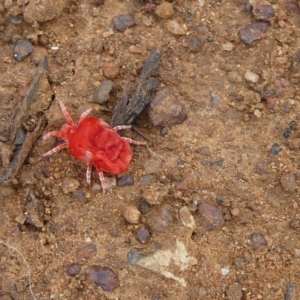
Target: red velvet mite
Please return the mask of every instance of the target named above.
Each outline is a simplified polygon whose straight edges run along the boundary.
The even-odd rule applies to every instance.
[[[98,172],[102,188],[104,192],[106,187],[103,172],[105,172],[117,175],[125,172],[128,168],[133,156],[130,146],[130,144],[141,145],[146,145],[146,143],[132,140],[132,139],[120,136],[117,132],[120,130],[130,128],[130,125],[125,125],[117,126],[113,128],[103,121],[95,117],[86,117],[91,112],[91,108],[82,113],[77,126],[73,120],[63,104],[64,103],[59,102],[63,114],[67,122],[61,127],[60,131],[52,131],[43,136],[43,141],[51,137],[57,137],[65,141],[64,142],[42,155],[47,156],[55,153],[65,148],[68,148],[70,154],[79,161],[87,163],[87,167],[86,178],[89,185],[91,181],[91,175],[92,167],[94,166]]]

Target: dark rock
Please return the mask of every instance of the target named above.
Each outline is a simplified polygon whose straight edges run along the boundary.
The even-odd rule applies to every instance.
[[[76,199],[80,202],[84,203],[86,200],[86,196],[83,190],[78,190],[73,193],[73,194]]]
[[[14,115],[11,111],[4,109],[0,107],[0,141],[7,141],[10,137],[11,129],[11,125],[13,121],[13,117]],[[5,94],[0,93],[0,101],[1,105],[4,105],[4,102],[6,99],[9,100],[10,96],[11,95]]]
[[[245,44],[251,46],[256,42],[262,38],[261,34],[265,32],[267,30],[268,26],[268,24],[264,22],[255,22],[255,23],[248,25],[245,27],[239,30],[238,35],[241,41]]]
[[[96,6],[103,5],[105,1],[103,0],[94,0],[94,5]]]
[[[275,143],[274,146],[273,144],[270,150],[270,154],[273,156],[277,156],[281,150],[281,146],[280,148],[279,144]]]
[[[144,228],[140,229],[137,233],[137,239],[140,243],[144,244],[144,243],[148,242],[150,235],[149,231],[147,229]]]
[[[135,24],[133,19],[131,16],[127,15],[118,15],[114,17],[113,18],[112,20],[114,28],[118,31],[123,32],[128,28],[133,26]]]
[[[155,232],[166,232],[166,231],[171,224],[173,218],[171,212],[171,208],[169,205],[165,205],[160,209],[151,211],[147,216],[147,223],[151,230]]]
[[[150,119],[153,125],[154,126],[173,125],[180,124],[188,118],[186,112],[185,107],[178,99],[175,94],[173,94],[167,87],[161,91],[157,93],[156,97],[151,101],[150,106],[149,113]]]
[[[148,203],[144,198],[141,203],[140,203],[138,207],[139,211],[143,214],[147,213],[151,210],[151,206],[152,207],[150,203]]]
[[[97,251],[97,246],[93,244],[88,244],[82,247],[77,249],[76,252],[76,257],[81,260],[84,259],[89,259],[95,255]]]
[[[267,246],[267,241],[265,237],[261,234],[257,232],[253,232],[250,237],[250,239],[253,249],[256,250],[260,248],[260,247]]]
[[[210,96],[211,108],[214,108],[212,109],[216,108],[220,101],[220,96],[214,93],[211,93]]]
[[[210,231],[214,229],[215,228],[222,227],[225,223],[225,221],[223,217],[221,209],[213,205],[206,203],[201,203],[198,207],[197,212],[200,219],[205,230]]]
[[[249,0],[244,0],[243,6],[244,4],[243,10],[246,14],[250,14],[252,11],[253,7],[249,2]]]
[[[77,263],[73,263],[68,266],[67,267],[67,271],[70,276],[75,276],[80,273],[81,269],[81,266]]]
[[[270,4],[258,4],[254,6],[253,13],[256,19],[264,21],[269,21],[273,18],[275,17],[275,11],[272,5]]]
[[[257,163],[256,167],[255,172],[259,174],[259,175],[268,174],[270,171],[267,163],[263,161],[261,161]]]
[[[287,11],[297,14],[300,14],[300,8],[297,4],[293,3],[286,3],[284,6]]]
[[[200,52],[204,45],[205,41],[203,38],[196,34],[189,36],[187,43],[190,50],[190,51],[195,53]]]
[[[18,39],[16,43],[13,52],[13,58],[19,62],[23,60],[33,52],[33,48],[32,44],[29,40],[25,39]]]
[[[103,104],[107,102],[110,96],[110,93],[112,89],[112,81],[108,80],[103,80],[100,85],[96,88],[94,96],[96,103],[101,104]]]
[[[42,228],[44,224],[44,216],[45,208],[42,202],[37,199],[36,198],[33,193],[29,193],[31,194],[28,196],[29,203],[27,204],[25,209],[27,217],[26,222],[29,224],[34,226],[38,228]]]
[[[282,187],[285,192],[294,192],[298,187],[295,178],[294,174],[290,173],[283,173],[280,178],[280,182]]]
[[[11,23],[16,25],[17,24],[21,24],[23,20],[23,16],[21,15],[15,15],[10,13],[9,15],[9,19]]]
[[[267,30],[269,26],[269,24],[265,22],[257,21],[259,22],[255,22],[248,26],[252,26],[250,27],[252,28],[259,31],[260,32],[265,33]]]
[[[167,127],[163,127],[162,129],[161,127],[161,132],[159,133],[163,136],[167,135],[167,134],[169,130]]]
[[[119,280],[117,275],[109,268],[96,265],[91,265],[93,266],[90,266],[85,269],[85,273],[99,286],[105,291],[111,292],[115,290],[116,288],[120,286]]]
[[[120,186],[129,186],[134,185],[134,178],[133,176],[128,174],[129,175],[124,175],[118,178],[117,181],[117,185]]]
[[[153,176],[149,174],[147,174],[142,177],[143,181],[143,183],[147,186],[149,186],[151,183],[153,179]]]
[[[224,160],[224,158],[219,158],[215,160],[210,162],[210,166],[213,166],[222,167]]]
[[[288,283],[286,287],[286,289],[284,295],[284,300],[294,300],[299,299],[296,294],[297,292],[297,284],[295,283]]]
[[[14,141],[14,145],[22,145],[26,138],[26,134],[24,129],[22,128],[18,128],[16,134]]]

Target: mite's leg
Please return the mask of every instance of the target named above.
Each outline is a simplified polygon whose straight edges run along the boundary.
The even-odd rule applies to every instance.
[[[58,101],[59,104],[64,116],[68,123],[72,126],[76,126],[76,125],[68,112],[66,108],[62,102]]]
[[[124,139],[129,143],[132,144],[140,146],[148,145],[146,144],[148,143],[144,142],[136,141],[126,137],[121,137]]]
[[[106,187],[105,178],[103,173],[100,169],[100,172],[99,169],[97,169],[99,177],[103,191],[103,193],[105,193]]]
[[[68,140],[67,139],[66,135],[62,132],[58,131],[52,131],[43,136],[43,141],[44,141],[50,137],[56,137],[60,138],[64,140]]]
[[[93,109],[89,109],[87,110],[81,114],[79,121],[79,124],[83,121],[92,110]]]
[[[87,163],[87,166],[86,179],[89,186],[91,183],[91,177],[92,167],[92,163],[88,162],[90,163]]]
[[[121,125],[119,126],[113,127],[113,130],[117,132],[118,131],[125,129],[127,129],[131,128],[131,125]]]
[[[49,151],[43,154],[43,156],[46,156],[51,155],[61,150],[69,147],[69,144],[67,143],[63,143]]]

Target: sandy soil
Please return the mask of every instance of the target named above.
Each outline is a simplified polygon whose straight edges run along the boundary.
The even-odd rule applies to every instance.
[[[22,135],[36,132],[36,138],[15,175],[0,186],[1,239],[21,252],[31,268],[32,289],[36,299],[226,299],[230,300],[279,299],[299,299],[300,220],[298,187],[300,182],[299,135],[300,21],[300,10],[297,1],[189,0],[175,0],[172,5],[160,2],[106,0],[98,6],[101,1],[21,1],[0,0],[0,62],[1,174],[2,178],[23,144]],[[92,108],[92,115],[109,122],[115,105],[120,101],[126,82],[136,83],[147,56],[156,47],[162,55],[157,92],[167,88],[185,107],[187,119],[180,124],[155,126],[148,109],[138,117],[134,125],[151,140],[150,148],[133,146],[134,158],[126,175],[132,176],[135,184],[126,186],[115,185],[114,179],[122,176],[105,175],[114,186],[103,195],[97,172],[92,172],[92,183],[89,187],[85,180],[86,165],[77,161],[65,149],[47,158],[41,155],[59,144],[59,140],[54,138],[42,143],[41,135],[53,130],[58,130],[65,121],[56,100],[62,101],[76,122],[86,109]],[[31,299],[27,268],[20,254],[0,243],[0,299]],[[111,80],[112,86],[108,101],[100,104],[95,99],[95,90],[105,80]],[[115,29],[113,19],[117,15],[129,15],[136,24],[122,32]],[[41,77],[36,99],[29,105],[24,118],[24,99],[30,99],[28,92],[38,73]],[[95,266],[110,268],[108,278],[97,273]],[[142,141],[143,137],[127,129],[125,136]],[[39,131],[35,131],[44,115],[48,124]],[[15,47],[21,38],[29,43],[19,49]],[[17,143],[11,136],[18,131],[21,142]],[[49,68],[40,65],[46,55]],[[23,54],[15,51],[25,51],[26,57],[18,58]]]

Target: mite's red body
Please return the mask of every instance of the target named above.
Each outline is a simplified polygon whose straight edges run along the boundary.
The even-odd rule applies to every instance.
[[[108,124],[97,118],[87,116],[91,110],[88,110],[81,115],[78,126],[74,122],[63,104],[59,102],[62,111],[68,123],[64,124],[60,131],[54,131],[50,132],[43,137],[44,140],[50,137],[58,137],[64,140],[65,142],[44,154],[44,156],[50,155],[65,148],[69,148],[69,153],[79,161],[87,163],[87,171],[86,176],[88,184],[90,184],[92,165],[97,169],[103,190],[105,192],[105,179],[102,171],[114,174],[120,174],[125,172],[128,168],[133,156],[129,143],[140,145],[144,145],[147,143],[135,141],[128,138],[120,136],[116,131],[123,129],[130,128],[130,126],[119,126],[112,128]]]

